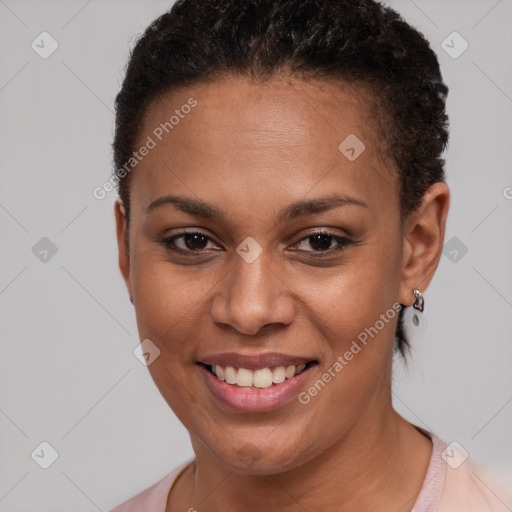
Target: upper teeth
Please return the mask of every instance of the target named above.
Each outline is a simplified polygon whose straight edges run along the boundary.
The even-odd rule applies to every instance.
[[[279,366],[272,369],[267,367],[262,369],[252,370],[244,368],[236,368],[231,366],[223,367],[219,365],[212,366],[212,371],[219,379],[224,381],[229,384],[235,384],[241,387],[249,387],[254,386],[260,388],[266,388],[272,386],[273,383],[277,384],[291,378],[304,370],[306,364],[299,365]]]

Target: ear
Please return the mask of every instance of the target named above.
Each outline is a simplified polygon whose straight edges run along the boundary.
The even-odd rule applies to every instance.
[[[114,210],[116,225],[116,230],[118,246],[118,260],[121,273],[127,287],[130,298],[133,298],[133,293],[130,276],[130,259],[128,239],[128,231],[125,208],[121,200],[117,199],[114,205]]]
[[[446,182],[436,182],[428,188],[423,197],[422,202],[418,209],[411,213],[404,224],[403,264],[399,295],[399,302],[406,306],[412,305],[415,299],[413,289],[417,288],[422,292],[427,288],[438,266],[442,252],[444,241],[446,220],[449,208],[450,192]]]

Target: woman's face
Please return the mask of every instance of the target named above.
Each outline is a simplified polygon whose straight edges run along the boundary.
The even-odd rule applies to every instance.
[[[161,351],[148,369],[166,401],[189,431],[195,449],[235,470],[255,473],[278,472],[297,466],[332,449],[355,432],[370,434],[391,412],[389,384],[398,303],[413,304],[412,287],[425,288],[428,283],[412,282],[404,263],[413,251],[401,232],[397,175],[384,159],[365,93],[347,85],[303,82],[298,79],[277,79],[258,85],[242,77],[234,77],[166,94],[149,107],[136,148],[146,145],[149,149],[133,171],[130,193],[129,258],[124,249],[124,219],[121,207],[116,207],[121,267],[134,302],[141,341],[148,339]],[[239,384],[226,383],[209,371],[207,363],[220,365],[219,375]]]

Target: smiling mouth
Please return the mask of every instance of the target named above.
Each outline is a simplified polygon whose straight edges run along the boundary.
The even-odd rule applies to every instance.
[[[306,363],[295,365],[265,367],[253,370],[245,368],[237,368],[232,366],[210,365],[200,362],[196,363],[203,366],[218,379],[235,387],[258,389],[263,389],[278,385],[285,381],[297,376],[310,367],[318,364],[318,361],[313,360]]]

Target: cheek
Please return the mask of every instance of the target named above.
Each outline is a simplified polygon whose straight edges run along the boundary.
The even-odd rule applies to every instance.
[[[199,275],[190,267],[180,267],[172,264],[167,261],[156,260],[154,256],[137,256],[132,276],[133,285],[137,303],[137,323],[145,334],[152,334],[163,341],[170,337],[174,337],[173,332],[180,327],[180,324],[189,323],[191,318],[196,318],[204,311],[200,311],[204,298],[215,281],[213,274],[216,273],[206,270]]]
[[[324,397],[318,404],[335,404],[347,414],[346,421],[364,410],[376,388],[381,385],[380,379],[385,380],[392,359],[395,330],[398,314],[399,265],[396,260],[399,246],[388,247],[382,251],[382,243],[368,241],[367,246],[359,248],[357,255],[347,260],[346,264],[332,270],[329,274],[307,275],[294,281],[300,286],[299,295],[307,301],[304,310],[308,312],[308,320],[322,339],[321,343],[327,348],[325,366],[322,370],[328,382]]]
[[[359,248],[342,265],[332,268],[328,273],[323,268],[321,272],[303,271],[302,275],[288,276],[290,283],[295,283],[294,290],[304,303],[309,321],[329,339],[340,340],[336,344],[338,349],[342,350],[347,342],[356,338],[364,329],[372,326],[380,319],[380,315],[388,312],[386,326],[378,325],[385,335],[393,332],[389,320],[394,318],[396,312],[392,307],[398,298],[399,282],[399,266],[396,261],[396,257],[390,250],[380,251],[376,243],[363,248]]]
[[[190,387],[188,376],[191,371],[195,371],[194,366],[195,359],[193,353],[197,343],[193,338],[200,318],[204,319],[207,312],[202,307],[205,295],[208,289],[208,273],[204,274],[200,279],[196,276],[191,277],[191,272],[170,264],[168,261],[157,260],[154,254],[138,254],[132,275],[136,300],[136,315],[140,340],[148,339],[155,343],[160,351],[159,356],[147,367],[152,378],[163,397],[181,421],[188,425],[191,411],[189,407],[201,409],[196,390]]]

